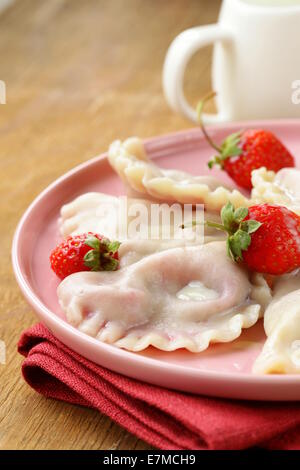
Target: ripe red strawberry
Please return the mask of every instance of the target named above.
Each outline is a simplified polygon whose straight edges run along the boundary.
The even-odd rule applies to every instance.
[[[260,129],[249,129],[231,134],[223,142],[220,146],[216,145],[208,135],[203,125],[201,117],[202,109],[204,104],[213,94],[206,97],[198,106],[198,111],[199,121],[205,137],[208,143],[219,153],[208,162],[209,168],[212,168],[215,164],[220,166],[238,185],[246,189],[252,189],[251,177],[251,173],[254,169],[265,167],[276,172],[285,167],[295,167],[294,158],[287,149],[271,131]]]
[[[274,275],[281,275],[292,271],[300,267],[300,217],[285,207],[267,204],[260,204],[252,206],[248,209],[244,208],[235,209],[231,203],[227,203],[222,209],[221,213],[222,225],[215,224],[212,222],[206,222],[210,226],[214,226],[228,233],[227,246],[228,252],[231,258],[236,261],[243,260],[249,269],[258,272]]]
[[[51,268],[59,278],[63,279],[67,276],[76,272],[85,271],[104,271],[116,270],[119,264],[118,257],[118,250],[120,243],[116,241],[112,242],[108,239],[96,233],[90,232],[73,236],[69,236],[58,245],[51,253],[50,258]]]

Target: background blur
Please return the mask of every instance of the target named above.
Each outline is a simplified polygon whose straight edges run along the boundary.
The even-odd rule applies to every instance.
[[[218,0],[16,0],[0,14],[0,79],[6,82],[6,105],[0,105],[0,223],[1,229],[0,260],[0,307],[1,311],[0,338],[5,340],[7,348],[6,365],[0,365],[1,380],[0,409],[0,448],[49,448],[140,449],[149,447],[114,424],[107,418],[89,410],[45,399],[33,392],[21,379],[21,359],[16,352],[16,345],[21,332],[37,320],[20,293],[13,276],[10,261],[11,239],[19,218],[35,196],[51,182],[70,168],[106,150],[110,142],[116,138],[124,138],[133,134],[145,137],[191,127],[190,123],[171,111],[164,99],[161,82],[162,65],[169,44],[178,33],[192,26],[216,22],[220,5]],[[188,68],[186,84],[187,95],[193,104],[210,88],[210,72],[211,50],[207,48],[196,54]],[[0,0],[0,10],[5,1]]]

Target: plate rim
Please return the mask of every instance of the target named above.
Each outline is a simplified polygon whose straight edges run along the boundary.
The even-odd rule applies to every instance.
[[[17,282],[24,296],[42,322],[54,324],[68,335],[68,332],[79,339],[101,349],[105,352],[116,357],[122,356],[136,363],[159,370],[166,369],[170,372],[188,377],[209,380],[213,379],[221,384],[225,381],[236,382],[244,384],[276,386],[291,385],[300,385],[300,375],[292,374],[257,375],[249,373],[237,373],[198,369],[178,364],[168,363],[158,359],[140,355],[97,340],[81,332],[51,311],[38,297],[31,287],[22,269],[22,264],[19,251],[20,240],[27,220],[33,210],[54,190],[74,175],[87,168],[107,159],[107,152],[98,155],[70,169],[51,183],[37,195],[22,215],[14,233],[12,245],[12,265]],[[296,125],[300,127],[300,119],[293,119],[277,120],[262,120],[233,122],[211,126],[210,129],[223,130],[246,126],[250,123],[252,127],[273,126],[288,127]],[[199,134],[199,128],[191,128],[143,139],[143,143],[150,146],[160,141],[162,147],[166,146],[168,140],[182,140],[184,135],[190,135]],[[125,375],[136,378],[134,374],[132,375],[126,371]],[[268,402],[272,399],[261,399]],[[116,372],[125,374],[113,368]]]

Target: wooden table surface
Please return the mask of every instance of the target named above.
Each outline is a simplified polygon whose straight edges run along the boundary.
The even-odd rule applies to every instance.
[[[28,205],[47,185],[72,167],[105,150],[113,139],[136,135],[146,137],[190,127],[190,123],[170,111],[164,99],[161,84],[161,72],[165,53],[172,39],[182,30],[200,24],[212,23],[216,20],[220,4],[219,0],[18,0],[0,16],[0,79],[7,83],[7,105],[0,105],[0,222],[1,226],[0,263],[0,339],[5,341],[7,350],[6,365],[0,365],[0,449],[150,449],[148,445],[127,432],[98,412],[44,398],[28,387],[21,377],[21,358],[16,351],[16,345],[22,331],[36,322],[36,317],[22,296],[13,276],[10,259],[11,240],[18,220]],[[195,103],[210,87],[211,48],[206,48],[194,56],[187,73],[186,89],[191,102]]]

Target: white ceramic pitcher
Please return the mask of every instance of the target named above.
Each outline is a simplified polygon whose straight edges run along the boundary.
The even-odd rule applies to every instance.
[[[206,123],[215,123],[231,120],[240,120],[247,119],[300,117],[300,103],[293,99],[293,89],[300,85],[300,0],[295,0],[224,0],[220,13],[218,23],[205,26],[194,27],[183,32],[175,38],[166,55],[163,72],[163,86],[166,99],[172,108],[193,121],[197,120],[196,113],[186,100],[183,89],[183,80],[186,67],[193,54],[201,48],[210,44],[214,44],[212,75],[213,88],[217,93],[217,114],[204,114],[203,118]]]

